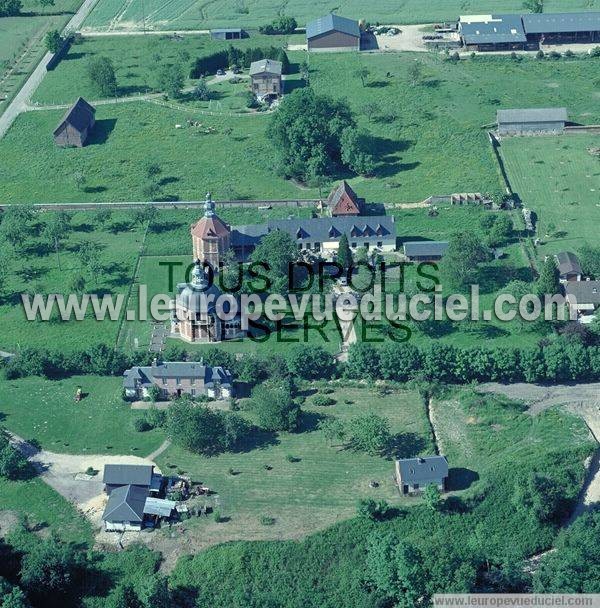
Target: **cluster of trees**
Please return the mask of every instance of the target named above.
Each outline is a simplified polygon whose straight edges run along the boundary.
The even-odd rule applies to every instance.
[[[370,139],[365,133],[358,131],[351,110],[345,102],[333,100],[327,96],[318,94],[309,87],[296,90],[286,96],[277,113],[272,116],[267,133],[278,153],[278,172],[286,178],[294,178],[309,183],[320,183],[325,176],[330,176],[341,168],[347,168],[357,173],[370,174],[374,171],[375,161],[371,153]]]
[[[230,45],[227,50],[220,51],[209,55],[197,58],[192,67],[190,77],[195,79],[204,77],[207,74],[215,73],[218,69],[226,69],[230,67],[249,68],[251,63],[263,59],[270,59],[281,61],[282,65],[282,70],[284,74],[288,74],[290,64],[289,59],[286,53],[282,48],[274,47],[251,47],[243,49]]]
[[[289,378],[281,378],[274,381],[269,380],[255,387],[252,393],[251,409],[255,412],[259,426],[267,431],[297,431],[299,424],[301,411],[300,405],[293,397],[293,389]]]
[[[118,91],[116,75],[114,66],[110,58],[103,56],[94,56],[87,62],[87,74],[90,81],[100,95],[107,97],[111,97],[116,96]]]
[[[597,381],[600,377],[600,346],[588,346],[561,336],[541,346],[530,348],[489,348],[481,347],[463,348],[438,342],[429,346],[419,348],[411,344],[388,342],[380,346],[367,343],[356,343],[350,346],[345,373],[349,378],[361,378],[383,379],[402,382],[417,378],[422,378],[432,381],[461,384],[473,382],[544,382]]]
[[[584,244],[579,250],[579,257],[583,273],[588,276],[596,280],[600,280],[600,247]]]
[[[296,19],[292,17],[283,15],[275,19],[269,24],[259,26],[259,32],[268,35],[281,35],[292,34],[298,26]]]
[[[30,466],[26,458],[16,449],[10,443],[9,438],[4,429],[0,428],[0,477],[7,479],[14,480],[20,479],[30,473]]]
[[[173,402],[168,411],[165,426],[167,434],[175,443],[192,452],[207,455],[213,455],[234,450],[252,429],[245,419],[233,412],[214,410],[196,403],[186,395]]]
[[[22,0],[0,0],[0,17],[7,17],[19,15],[22,9]],[[39,5],[42,7],[54,6],[54,0],[38,0]]]
[[[389,446],[391,437],[388,419],[375,414],[363,414],[345,421],[335,418],[327,418],[322,421],[319,426],[327,440],[332,443],[337,443],[345,448],[363,452],[374,455],[382,454]]]

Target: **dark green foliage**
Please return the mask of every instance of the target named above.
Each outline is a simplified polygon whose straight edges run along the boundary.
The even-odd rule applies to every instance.
[[[141,417],[140,418],[136,418],[134,421],[134,429],[138,432],[145,432],[150,430],[153,428],[149,422],[145,419],[145,418]]]
[[[312,400],[313,405],[320,407],[326,407],[331,406],[336,404],[336,400],[332,398],[325,395],[315,395]]]
[[[195,79],[201,78],[209,74],[213,74],[220,69],[224,70],[230,67],[236,66],[242,68],[249,68],[251,63],[265,58],[277,60],[281,61],[281,48],[274,47],[260,48],[251,48],[241,49],[230,44],[228,49],[205,56],[197,58],[193,66],[189,77]]]
[[[561,491],[561,484],[549,474],[532,473],[517,482],[513,496],[513,503],[517,509],[525,509],[530,512],[541,522],[553,522],[558,523],[567,513],[568,504],[564,503]]]
[[[334,100],[326,96],[317,94],[310,88],[301,88],[286,96],[278,111],[272,117],[268,129],[268,135],[279,154],[279,171],[283,176],[306,180],[311,175],[326,175],[331,173],[342,160],[341,136],[346,128],[355,126],[350,109],[344,102]]]
[[[556,543],[556,551],[544,557],[533,579],[533,588],[535,592],[546,593],[600,593],[600,544],[598,540],[600,536],[600,511],[597,510],[579,517],[571,526],[560,533]]]
[[[298,26],[296,19],[293,17],[282,15],[269,24],[265,25],[259,26],[259,32],[268,35],[281,35],[292,34]]]
[[[335,371],[335,364],[332,355],[319,345],[298,345],[292,348],[287,358],[287,363],[291,374],[302,379],[311,380],[331,378]]]
[[[91,82],[101,95],[108,96],[115,96],[117,93],[117,82],[114,67],[111,60],[106,57],[100,56],[91,58],[88,64],[87,69],[88,76]]]
[[[176,99],[180,97],[185,81],[183,69],[179,64],[170,65],[166,64],[160,67],[157,73],[157,78],[156,85],[158,90],[167,94],[169,98]]]
[[[579,257],[584,274],[596,280],[600,280],[600,247],[596,247],[585,244],[579,248]]]
[[[552,295],[561,293],[559,274],[557,266],[555,261],[554,256],[548,256],[545,261],[540,272],[540,275],[536,284],[537,291],[539,295],[547,294]]]
[[[57,53],[60,49],[63,43],[63,40],[58,30],[51,30],[45,35],[44,42],[47,50],[51,53]]]
[[[363,517],[365,517],[374,521],[380,521],[388,517],[392,509],[388,503],[384,500],[377,501],[373,499],[363,499],[359,501],[358,508],[358,514]]]
[[[0,0],[0,17],[4,17],[15,16],[19,14],[22,7],[22,4],[20,0]]]
[[[252,397],[252,409],[256,413],[258,420],[258,424],[267,431],[293,431],[297,429],[300,415],[300,408],[298,404],[293,401],[291,392],[285,383],[278,383],[270,382],[258,386],[253,390]]]
[[[26,458],[15,448],[10,443],[8,437],[5,431],[0,428],[0,477],[12,480],[16,480],[21,478],[29,472],[30,466]]]
[[[482,245],[480,237],[472,232],[465,231],[454,235],[450,238],[450,242],[448,250],[444,258],[444,270],[449,284],[454,287],[459,288],[464,287],[476,279],[476,273],[478,265],[490,259],[489,251]]]
[[[194,403],[185,396],[174,401],[169,409],[165,426],[168,436],[177,444],[193,452],[208,455],[212,455],[234,449],[245,436],[251,431],[247,422],[237,414],[231,412],[215,411]]]
[[[339,246],[337,253],[336,262],[342,266],[342,268],[346,269],[353,265],[353,258],[351,250],[349,246],[347,235],[343,233],[340,239]]]
[[[296,260],[298,256],[297,245],[290,235],[280,230],[274,230],[265,236],[254,250],[250,257],[252,262],[257,265],[256,271],[269,279],[264,284],[265,291],[272,293],[287,294],[289,286],[289,272],[290,264]],[[264,286],[260,285],[259,290]]]

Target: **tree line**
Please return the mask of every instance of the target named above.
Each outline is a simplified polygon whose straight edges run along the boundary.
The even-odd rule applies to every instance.
[[[207,74],[214,73],[220,69],[226,69],[230,67],[245,68],[249,68],[251,63],[263,59],[270,59],[282,62],[282,70],[284,74],[289,73],[289,60],[286,53],[282,48],[274,47],[250,47],[245,49],[241,49],[230,45],[228,49],[213,53],[203,57],[198,57],[192,67],[189,77],[195,79],[204,77]]]

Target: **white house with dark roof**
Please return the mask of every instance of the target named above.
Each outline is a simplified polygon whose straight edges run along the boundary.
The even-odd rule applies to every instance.
[[[395,466],[396,480],[401,493],[405,495],[421,493],[428,485],[433,484],[441,491],[445,491],[446,487],[446,481],[448,477],[448,463],[445,456],[438,455],[430,456],[401,459],[396,460]]]

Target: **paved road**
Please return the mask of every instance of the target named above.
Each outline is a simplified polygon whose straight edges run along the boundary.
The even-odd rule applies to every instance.
[[[37,89],[40,84],[47,73],[46,66],[53,54],[46,53],[15,97],[0,117],[0,139],[4,136],[18,115],[26,109],[28,101]],[[75,31],[80,28],[82,24],[98,0],[85,0],[77,12],[71,19],[63,31]]]
[[[109,31],[93,30],[85,28],[80,30],[85,37],[102,37],[117,36],[148,35],[174,36],[203,35],[208,35],[211,30],[147,30],[113,30]]]

